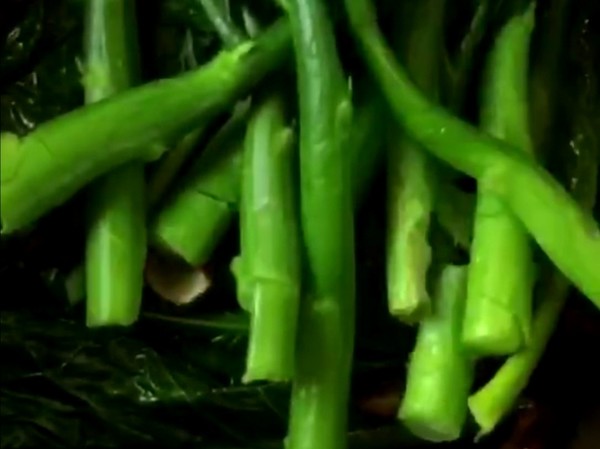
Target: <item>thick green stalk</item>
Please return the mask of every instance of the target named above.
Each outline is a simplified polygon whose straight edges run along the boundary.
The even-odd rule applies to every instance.
[[[467,293],[467,302],[463,327],[463,343],[470,352],[479,356],[512,354],[526,345],[530,334],[534,277],[534,267],[529,236],[523,226],[505,206],[501,198],[495,194],[496,189],[492,180],[479,183]],[[482,102],[481,127],[491,134],[506,141],[533,157],[533,148],[530,138],[528,115],[528,67],[530,40],[535,18],[534,3],[525,10],[520,11],[510,18],[499,33],[489,57]]]
[[[466,291],[467,267],[448,265],[443,268],[435,286],[431,314],[423,319],[419,327],[416,344],[409,363],[406,390],[399,412],[399,417],[415,435],[425,440],[437,442],[454,440],[459,438],[467,416],[467,399],[472,380],[473,364],[462,347],[460,338]]]
[[[241,259],[244,269],[237,272],[244,276],[243,282],[249,286],[247,291],[251,316],[248,351],[244,381],[248,382],[257,380],[288,381],[293,378],[297,327],[301,288],[300,271],[300,251],[295,174],[296,148],[292,132],[286,123],[285,110],[280,93],[274,93],[260,99],[249,121],[245,142],[242,178],[242,195],[240,208],[241,246]]]
[[[140,310],[143,285],[143,273],[146,250],[144,167],[142,163],[138,162],[119,167],[97,180],[91,187],[89,194],[88,225],[85,256],[86,288],[86,320],[88,326],[129,325],[136,321]],[[86,72],[84,87],[86,103],[94,103],[133,86],[137,70],[137,55],[135,5],[134,0],[88,0],[85,10],[85,32]]]
[[[154,217],[149,231],[151,242],[163,252],[180,258],[192,266],[201,266],[208,261],[214,249],[229,226],[236,212],[240,196],[243,139],[246,122],[246,111],[238,111],[211,141],[205,150],[194,162],[183,182]]]
[[[355,209],[359,207],[369,185],[382,161],[383,151],[383,123],[382,116],[387,113],[387,109],[379,96],[370,93],[367,97],[357,108],[356,116],[352,127],[349,148],[353,177],[352,181],[354,193]],[[221,236],[229,226],[233,214],[222,212],[230,219],[213,220],[212,224],[216,229],[210,230],[210,225],[206,226],[207,231],[203,233],[198,233],[198,224],[201,220],[189,219],[183,214],[182,222],[173,224],[174,227],[181,227],[181,236],[190,236],[197,232],[194,242],[195,252],[186,251],[186,258],[192,261],[207,261],[212,253],[204,249],[213,247],[216,243],[214,236]],[[161,181],[167,179],[168,184],[174,173],[167,164],[164,171],[158,170],[155,177],[151,176],[147,188],[151,197],[148,202],[150,207],[161,199],[165,184]],[[78,302],[84,298],[83,270],[77,269],[69,276],[69,294],[70,302]],[[239,185],[240,168],[239,163],[223,164],[220,168],[220,176],[230,179],[233,185]],[[195,195],[196,200],[200,205],[207,201],[203,196]],[[242,304],[247,296],[240,291],[237,296]],[[169,252],[176,252],[180,245],[173,245],[169,247]],[[240,280],[244,277],[238,276],[238,289],[243,290]],[[229,205],[236,210],[240,206],[236,203]],[[239,271],[235,267],[239,262],[237,258],[232,271]],[[176,253],[177,257],[184,258],[184,253]],[[188,137],[186,136],[179,145],[184,145]],[[169,176],[158,176],[159,172]],[[187,210],[195,210],[194,206]],[[179,194],[175,193],[175,199]],[[211,143],[209,147],[215,146]]]
[[[210,62],[195,70],[172,79],[158,81],[117,94],[106,100],[83,107],[43,124],[27,136],[20,138],[12,134],[2,134],[0,188],[2,232],[9,233],[25,228],[53,208],[63,203],[90,181],[118,166],[133,161],[146,161],[158,159],[168,143],[226,110],[238,99],[246,94],[265,75],[285,59],[290,40],[288,21],[281,20],[255,40],[246,42],[231,50],[224,50]]]
[[[530,341],[527,347],[508,359],[489,382],[469,398],[469,409],[480,429],[480,435],[485,435],[492,431],[497,425],[511,410],[528,381],[543,353],[555,327],[561,312],[569,290],[569,282],[560,272],[553,272],[549,278],[544,278],[539,293],[542,302],[535,314]]]
[[[353,193],[355,211],[359,208],[366,193],[368,187],[383,159],[383,125],[385,121],[381,118],[386,112],[383,102],[378,96],[372,93],[357,108],[352,127],[349,148],[351,164]],[[242,308],[251,313],[251,304],[249,290],[249,285],[245,280],[241,258],[237,256],[232,263],[232,270],[236,276],[237,284],[237,298]]]
[[[481,185],[494,185],[494,191],[512,211],[555,264],[596,306],[600,307],[600,279],[597,260],[600,260],[600,229],[590,213],[583,210],[551,175],[522,151],[485,133],[481,133],[477,129],[429,101],[411,81],[403,67],[396,62],[377,26],[375,12],[369,0],[345,0],[353,32],[359,44],[364,57],[381,87],[399,124],[416,140],[433,154],[459,170],[477,178]]]
[[[354,340],[355,290],[354,269],[353,194],[348,154],[348,135],[352,122],[352,108],[347,81],[342,71],[335,43],[333,26],[327,13],[324,0],[287,0],[287,4],[295,50],[300,108],[300,169],[302,233],[306,260],[305,275],[305,295],[299,324],[296,369],[292,390],[288,435],[286,445],[288,449],[343,449],[347,447],[347,421],[350,380]]]
[[[153,240],[162,250],[175,256],[194,266],[200,266],[207,262],[212,252],[231,223],[240,196],[236,190],[240,187],[241,165],[241,154],[243,134],[239,117],[232,117],[232,123],[222,129],[208,147],[193,164],[193,168],[184,185],[180,187],[174,195],[172,201],[161,210],[154,221]],[[199,0],[213,26],[217,31],[225,47],[230,48],[239,45],[249,39],[233,23],[226,10],[224,2],[219,3],[212,0]],[[215,156],[222,150],[221,146],[228,148],[223,155]],[[243,106],[238,105],[238,115]]]
[[[435,167],[430,155],[400,129],[395,129],[388,149],[387,178],[388,215],[387,232],[387,284],[389,313],[403,321],[413,323],[418,321],[429,312],[430,301],[427,291],[427,275],[431,260],[431,249],[429,245],[429,228],[435,193]],[[407,69],[417,85],[432,98],[438,97],[440,64],[442,56],[441,48],[445,0],[423,0],[399,13],[403,19],[400,23],[409,24],[407,34],[401,43],[402,50]]]
[[[569,281],[557,270],[550,270],[545,277],[541,278],[536,294],[539,299],[539,305],[534,317],[529,344],[519,352],[507,359],[491,380],[469,398],[469,409],[480,429],[480,435],[484,435],[492,431],[497,425],[511,410],[528,382],[544,351],[559,318],[569,291]],[[600,142],[597,125],[599,116],[597,110],[583,112],[575,118],[574,138],[570,142],[576,156],[576,164],[570,169],[569,178],[574,196],[586,210],[592,210],[598,201],[598,168],[600,161]]]
[[[149,208],[152,209],[164,195],[174,179],[197,145],[200,138],[206,131],[208,123],[204,123],[197,129],[192,131],[181,139],[178,144],[158,161],[157,166],[152,173],[148,182],[149,187],[148,196]],[[225,7],[225,2],[221,0],[199,0],[213,26],[218,33],[226,48],[232,48],[243,43],[248,38],[236,26],[232,21]]]

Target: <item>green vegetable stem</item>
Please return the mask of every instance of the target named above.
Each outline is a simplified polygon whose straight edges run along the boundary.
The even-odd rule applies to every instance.
[[[477,129],[434,104],[412,83],[404,68],[396,62],[378,27],[375,12],[369,0],[346,0],[346,6],[353,33],[360,47],[362,54],[384,92],[396,119],[406,132],[433,154],[457,169],[477,179],[480,186],[489,186],[520,221],[554,263],[594,304],[600,308],[600,279],[597,262],[600,258],[600,229],[590,213],[582,209],[556,180],[530,157],[513,146]]]
[[[247,383],[256,380],[289,381],[293,378],[297,327],[301,287],[299,233],[296,190],[296,147],[292,131],[287,125],[282,95],[276,91],[259,99],[250,118],[246,135],[243,159],[242,190],[240,209],[241,233],[241,265],[236,274],[245,278],[240,281],[247,285],[247,297],[243,299],[251,313],[248,354],[244,379]]]
[[[207,147],[193,163],[184,180],[166,200],[164,205],[153,219],[150,229],[151,243],[164,253],[173,255],[193,266],[201,266],[206,263],[236,214],[240,196],[243,138],[246,124],[247,108],[244,106],[239,108],[229,121],[210,142]]]
[[[529,344],[520,351],[506,360],[491,380],[469,397],[469,409],[480,429],[480,435],[485,435],[492,431],[510,411],[528,382],[544,351],[555,327],[569,292],[569,282],[561,273],[553,269],[545,270],[545,276],[540,278],[536,292],[538,307],[535,312]],[[590,104],[591,108],[584,107],[573,113],[573,135],[569,142],[575,161],[567,171],[568,177],[573,195],[585,210],[593,210],[598,201],[598,168],[600,161],[600,135],[597,125],[600,112],[598,108],[597,95],[592,95],[592,102],[588,94],[596,92],[596,81],[594,75],[589,72],[584,75],[586,86],[579,95],[581,104]],[[589,54],[584,54],[584,63],[592,65],[594,58]]]
[[[88,326],[129,325],[137,319],[141,303],[143,284],[143,272],[146,250],[145,204],[144,187],[144,165],[138,161],[119,167],[94,182],[89,193],[88,225],[85,262],[86,280],[86,310]],[[84,47],[86,51],[86,73],[84,85],[86,103],[94,103],[132,86],[137,70],[137,58],[135,4],[134,0],[91,0],[86,3],[86,34]]]
[[[151,175],[148,184],[148,205],[151,210],[163,197],[175,178],[180,172],[183,165],[188,161],[191,154],[197,147],[198,143],[207,130],[209,123],[204,123],[197,129],[192,131],[182,138],[174,148],[166,154],[157,162],[157,166]],[[247,40],[247,36],[236,27],[228,13],[225,2],[212,0],[198,0],[202,6],[208,18],[219,35],[226,48],[231,49]]]
[[[157,159],[174,140],[230,108],[234,102],[245,95],[265,75],[285,59],[290,39],[288,22],[282,19],[256,39],[242,44],[230,50],[223,50],[212,61],[197,69],[172,79],[157,81],[114,95],[110,98],[78,109],[41,125],[27,136],[20,138],[12,134],[2,134],[0,188],[2,232],[9,233],[23,229],[55,207],[65,202],[77,191],[92,180],[118,166],[134,161],[148,161]]]
[[[387,280],[388,302],[390,313],[401,320],[410,323],[416,322],[429,312],[429,296],[427,292],[427,275],[431,259],[431,249],[429,243],[429,228],[435,193],[435,163],[427,152],[401,130],[395,128],[388,149],[388,169]],[[433,98],[438,97],[440,64],[442,56],[441,48],[445,0],[424,0],[409,6],[405,1],[398,14],[404,19],[399,21],[398,29],[408,29],[407,34],[401,41],[402,52],[410,75],[421,89]]]
[[[325,2],[320,0],[287,0],[286,6],[290,20],[296,59],[300,112],[300,141],[301,228],[305,253],[305,289],[299,324],[296,371],[293,383],[288,435],[286,445],[288,449],[342,449],[347,447],[347,421],[351,367],[353,350],[355,303],[353,208],[353,191],[350,181],[350,160],[347,154],[349,131],[352,120],[352,108],[347,81],[342,71],[335,43],[333,27],[326,10]]]
[[[461,344],[460,340],[466,290],[467,266],[446,265],[441,271],[434,289],[434,299],[431,314],[423,319],[419,327],[416,344],[409,363],[406,390],[399,412],[399,417],[414,434],[423,439],[436,442],[449,441],[459,438],[467,415],[467,399],[472,380],[473,364]]]
[[[534,273],[531,244],[527,233],[522,225],[505,206],[501,198],[494,193],[499,190],[494,184],[495,179],[491,178],[486,182],[479,182],[467,293],[467,302],[463,327],[463,343],[469,351],[480,356],[512,354],[527,344],[530,332]],[[535,17],[534,4],[522,11],[517,11],[506,23],[497,37],[487,63],[482,105],[481,126],[491,134],[519,148],[533,158],[533,147],[530,136],[528,113],[528,65],[531,34],[533,30]]]
[[[528,381],[543,353],[556,325],[569,291],[569,281],[559,272],[553,271],[547,276],[541,278],[538,294],[541,303],[535,313],[531,333],[531,337],[528,346],[510,357],[501,367],[490,381],[469,398],[469,409],[480,429],[480,435],[485,435],[492,431],[502,419],[511,410]],[[575,193],[588,208],[592,209],[596,199],[596,187],[597,169],[589,169],[600,162],[597,158],[589,161],[592,165],[579,169],[589,173],[577,176],[581,189],[580,193]]]

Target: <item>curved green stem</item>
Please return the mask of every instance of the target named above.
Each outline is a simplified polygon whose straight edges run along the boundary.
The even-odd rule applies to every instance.
[[[377,26],[375,12],[369,0],[345,0],[353,32],[359,44],[364,57],[385,94],[398,121],[410,135],[432,153],[457,169],[477,178],[480,183],[494,185],[494,191],[518,218],[557,267],[600,308],[600,279],[597,262],[600,258],[600,229],[590,213],[583,210],[551,175],[522,152],[488,134],[483,133],[429,101],[413,84],[403,68],[395,60]]]
[[[562,274],[555,270],[551,270],[545,277],[540,279],[537,295],[540,304],[535,312],[529,344],[519,352],[507,359],[491,380],[469,398],[469,409],[480,429],[478,434],[485,435],[492,431],[497,425],[510,411],[528,382],[545,349],[559,318],[569,291],[569,282]],[[574,137],[569,144],[575,146],[576,164],[569,171],[574,196],[586,210],[592,210],[598,201],[597,194],[599,173],[597,168],[600,162],[600,135],[592,117],[598,118],[598,110],[594,111],[584,111],[575,117]]]
[[[349,156],[344,153],[348,147],[348,132],[351,126],[352,109],[347,81],[342,71],[336,48],[332,23],[327,14],[324,0],[288,0],[286,4],[291,25],[297,66],[300,112],[300,170],[302,231],[306,260],[306,291],[299,324],[296,374],[293,382],[288,434],[286,445],[288,449],[342,449],[347,447],[347,417],[354,334],[354,298],[355,292],[354,265],[353,198],[350,176]]]

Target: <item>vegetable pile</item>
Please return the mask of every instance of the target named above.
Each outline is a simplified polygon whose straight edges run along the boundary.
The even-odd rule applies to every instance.
[[[415,330],[414,348],[400,362],[407,362],[405,391],[393,414],[414,437],[432,442],[456,441],[465,436],[470,418],[476,423],[478,437],[491,433],[513,409],[551,337],[572,286],[600,309],[600,228],[593,212],[598,198],[600,101],[596,86],[598,55],[583,50],[592,46],[588,12],[594,0],[468,0],[372,1],[280,0],[261,8],[248,1],[236,16],[225,0],[179,0],[183,11],[203,13],[220,39],[213,56],[199,63],[190,49],[181,74],[148,78],[143,60],[150,42],[137,27],[145,4],[131,0],[86,0],[75,5],[83,21],[80,102],[27,130],[4,126],[1,137],[0,215],[3,246],[38,231],[75,204],[85,226],[85,238],[62,286],[71,304],[83,304],[89,334],[103,332],[100,328],[135,327],[151,294],[185,307],[196,301],[216,301],[221,278],[211,271],[225,241],[233,238],[236,256],[221,255],[235,279],[235,329],[247,334],[243,384],[291,385],[285,446],[289,449],[343,449],[348,447],[349,405],[364,310],[376,308],[375,296],[381,288],[396,332],[387,343],[402,349],[408,344],[393,337]],[[359,243],[365,213],[385,216],[373,232],[381,235],[385,245]],[[372,272],[373,259],[380,258],[383,286],[361,287],[361,272]],[[498,369],[481,381],[476,367],[491,360],[501,360]],[[583,54],[566,63],[573,45]]]

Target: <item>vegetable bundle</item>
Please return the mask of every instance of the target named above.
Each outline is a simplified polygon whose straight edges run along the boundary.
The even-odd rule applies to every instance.
[[[287,446],[294,449],[345,449],[356,325],[356,295],[355,216],[383,168],[386,179],[381,207],[387,214],[386,280],[389,312],[401,326],[416,326],[418,335],[408,364],[406,389],[397,417],[414,435],[429,441],[454,441],[462,436],[470,412],[483,434],[490,432],[511,409],[544,350],[571,284],[600,309],[600,230],[593,216],[598,172],[597,107],[582,107],[587,92],[580,87],[569,101],[578,164],[556,169],[551,158],[569,152],[547,138],[560,108],[561,48],[578,27],[565,0],[477,1],[469,26],[460,32],[458,45],[448,37],[450,0],[381,2],[346,0],[343,14],[323,0],[280,1],[279,20],[262,25],[248,6],[242,27],[222,2],[199,1],[223,43],[214,59],[171,78],[142,83],[136,79],[140,42],[134,45],[136,26],[133,0],[85,1],[85,58],[83,84],[87,104],[38,126],[25,135],[2,132],[0,204],[1,233],[9,238],[45,224],[41,219],[85,190],[87,206],[86,249],[78,273],[85,272],[82,291],[89,328],[134,324],[140,312],[147,247],[178,264],[200,269],[210,264],[239,213],[239,256],[228,261],[235,276],[238,307],[250,316],[245,381],[289,382],[292,388]],[[479,391],[473,389],[477,359],[500,356],[507,360]],[[476,183],[476,194],[461,191],[458,180]],[[549,52],[545,39],[558,49]]]

